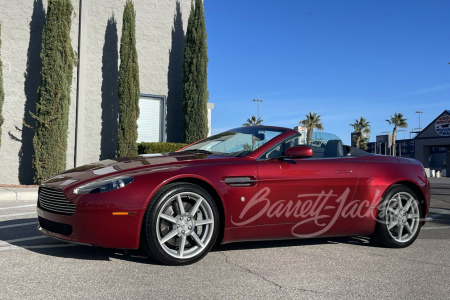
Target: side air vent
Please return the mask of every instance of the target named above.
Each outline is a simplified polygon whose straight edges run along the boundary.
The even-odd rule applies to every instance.
[[[223,178],[222,182],[228,184],[229,186],[236,187],[244,187],[255,186],[258,181],[257,179],[252,176],[246,177],[248,176],[245,176],[241,177],[229,177]]]

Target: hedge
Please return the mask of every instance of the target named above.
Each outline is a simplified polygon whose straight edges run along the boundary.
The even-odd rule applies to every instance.
[[[174,152],[182,148],[187,146],[189,144],[179,143],[173,143],[153,142],[140,142],[142,143],[138,143],[138,154],[142,154],[161,153]]]

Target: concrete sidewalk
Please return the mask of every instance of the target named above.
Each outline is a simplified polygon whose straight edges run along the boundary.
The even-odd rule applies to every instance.
[[[436,183],[446,184],[450,184],[450,177],[442,177],[438,178],[434,177],[429,177],[428,180],[429,180],[431,184]]]
[[[38,188],[36,187],[26,187],[12,188],[0,187],[0,201],[4,200],[8,201],[12,201],[19,200],[19,201],[26,200],[36,200],[37,202],[38,196]]]

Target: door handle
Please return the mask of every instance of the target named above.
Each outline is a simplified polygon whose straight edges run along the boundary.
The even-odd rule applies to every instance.
[[[336,170],[336,174],[341,174],[352,173],[352,170]]]

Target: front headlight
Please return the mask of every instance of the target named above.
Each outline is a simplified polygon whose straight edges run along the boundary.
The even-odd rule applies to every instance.
[[[107,178],[101,179],[78,187],[74,189],[74,193],[77,194],[100,193],[116,190],[124,187],[132,182],[135,178],[128,176],[117,176],[119,177]]]

